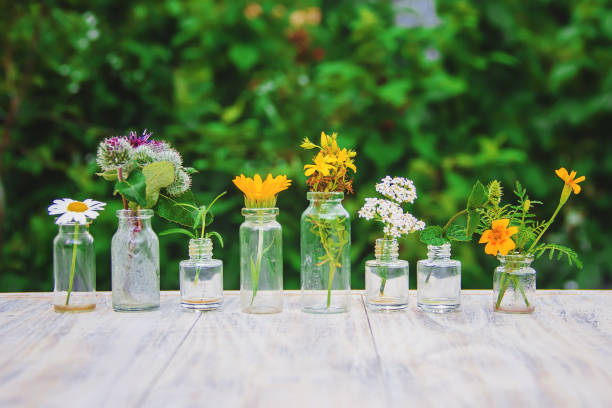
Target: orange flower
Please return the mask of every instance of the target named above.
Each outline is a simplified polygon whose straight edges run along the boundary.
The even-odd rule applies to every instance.
[[[578,183],[579,183],[585,180],[585,176],[583,176],[576,178],[576,171],[572,170],[571,174],[568,174],[568,171],[563,167],[562,167],[554,172],[565,182],[565,185],[571,187],[575,195],[576,194],[580,194],[581,188]]]
[[[498,252],[502,255],[507,255],[509,251],[515,248],[516,244],[510,237],[518,232],[518,227],[514,226],[508,227],[510,220],[506,218],[493,221],[492,223],[491,230],[486,230],[482,235],[478,243],[487,243],[485,249],[485,253],[496,256]]]
[[[246,177],[242,174],[234,179],[233,182],[243,193],[245,197],[245,206],[248,208],[273,208],[276,204],[277,194],[281,191],[286,190],[291,184],[291,180],[287,179],[286,175],[281,175],[274,177],[269,173],[264,181],[259,174],[255,174],[254,178]]]

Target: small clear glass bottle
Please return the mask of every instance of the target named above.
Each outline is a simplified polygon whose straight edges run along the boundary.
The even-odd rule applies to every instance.
[[[59,231],[53,242],[54,288],[53,305],[56,312],[80,312],[93,310],[96,306],[96,297],[95,292],[96,282],[94,241],[88,230],[89,225],[82,225],[75,223],[58,224]]]
[[[115,311],[143,311],[159,309],[160,303],[159,240],[151,226],[151,219],[154,212],[150,209],[141,209],[137,210],[120,210],[116,212],[119,221],[118,228],[112,239],[111,247],[112,291],[112,306]]]
[[[367,260],[365,268],[366,304],[369,310],[399,310],[407,307],[409,300],[409,262],[399,259],[399,246],[396,239],[377,239],[375,247],[375,260]]]
[[[339,313],[348,312],[350,305],[350,275],[351,271],[350,258],[351,237],[350,232],[350,216],[341,203],[345,193],[339,192],[308,192],[307,199],[311,202],[301,217],[301,239],[300,243],[301,251],[301,295],[302,311],[309,313]]]
[[[495,269],[493,281],[493,298],[495,311],[509,313],[531,313],[536,309],[534,304],[536,293],[536,270],[531,267],[534,257],[529,254],[509,254],[505,256],[497,255],[501,265]]]
[[[282,226],[275,220],[279,212],[278,208],[243,208],[242,213],[246,220],[241,224],[239,233],[240,239],[240,252],[241,270],[240,289],[241,307],[243,312],[255,314],[267,314],[282,312],[283,265],[282,252]]]
[[[180,282],[181,304],[184,308],[199,310],[213,310],[218,308],[222,305],[223,299],[223,264],[221,260],[213,259],[213,244],[211,238],[200,238],[196,239],[191,239],[189,243],[189,252],[190,260],[185,260],[180,262]]]
[[[431,312],[442,313],[459,310],[461,302],[461,262],[450,258],[451,254],[451,247],[450,242],[439,246],[428,245],[428,258],[417,262],[417,305],[422,311]]]

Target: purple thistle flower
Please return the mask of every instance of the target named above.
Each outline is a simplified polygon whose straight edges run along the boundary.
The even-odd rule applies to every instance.
[[[152,140],[149,141],[149,139],[152,135],[152,132],[147,133],[147,132],[146,128],[143,132],[142,136],[138,136],[136,132],[134,131],[130,131],[129,135],[127,138],[133,148],[138,147],[142,145],[149,144],[150,144],[156,141]]]

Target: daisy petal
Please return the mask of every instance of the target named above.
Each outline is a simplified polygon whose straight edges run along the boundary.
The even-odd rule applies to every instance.
[[[93,220],[94,219],[96,219],[99,215],[99,213],[95,211],[90,209],[91,210],[86,210],[83,214],[87,217]]]
[[[72,222],[73,218],[73,213],[68,213],[70,212],[66,213],[65,213],[59,217],[57,219],[55,223],[59,225],[66,224]]]
[[[84,213],[73,213],[73,218],[74,216],[75,221],[82,225],[86,225],[88,222],[87,223],[87,218]]]

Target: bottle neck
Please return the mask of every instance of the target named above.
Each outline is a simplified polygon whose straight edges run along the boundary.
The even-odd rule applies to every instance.
[[[376,260],[381,261],[396,261],[399,257],[399,245],[396,239],[385,239],[381,238],[376,240],[375,250],[375,254]]]
[[[195,239],[191,239],[189,242],[189,255],[191,260],[203,260],[212,259],[213,253],[213,244],[211,238],[199,238]]]
[[[84,234],[88,234],[89,230],[89,224],[83,224],[69,223],[67,224],[58,224],[58,229],[60,234],[66,234],[73,235],[76,233],[79,235]]]
[[[119,222],[119,228],[135,228],[139,230],[151,228],[151,220],[153,215],[153,211],[149,209],[142,209],[138,210],[118,210],[116,214]]]
[[[259,224],[263,224],[275,221],[277,216],[279,212],[278,208],[242,208],[242,214],[247,222],[255,223]]]
[[[530,254],[523,254],[515,253],[517,254],[498,255],[498,259],[500,262],[501,266],[506,267],[510,269],[519,269],[525,267],[529,267],[533,261],[534,257]]]
[[[433,245],[427,245],[428,251],[428,258],[431,260],[449,260],[451,255],[451,247],[450,242],[439,246]]]

